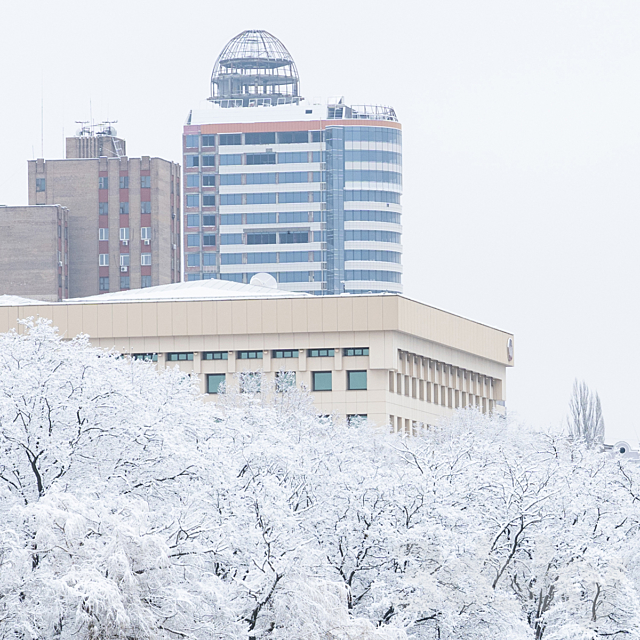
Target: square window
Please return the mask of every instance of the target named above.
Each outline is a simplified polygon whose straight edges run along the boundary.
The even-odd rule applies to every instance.
[[[193,281],[200,280],[201,278],[199,273],[189,273],[191,274],[187,274],[187,281]]]
[[[100,202],[99,205],[99,214],[102,215],[108,215],[108,203],[106,202]]]
[[[129,177],[127,176],[120,176],[119,181],[120,190],[121,189],[128,189],[129,187]]]
[[[204,253],[203,256],[203,265],[208,266],[215,266],[216,264],[216,253]]]
[[[186,206],[189,207],[198,207],[199,205],[199,194],[187,194],[186,199]]]
[[[199,214],[188,214],[187,217],[187,227],[199,227],[200,222],[200,218]]]
[[[348,390],[367,390],[367,371],[348,371],[347,374],[347,386]]]
[[[185,157],[186,163],[186,167],[190,168],[191,167],[198,167],[199,165],[199,156],[197,155],[186,155]]]
[[[203,186],[215,186],[215,175],[213,174],[205,174],[202,176],[202,180]]]
[[[312,372],[312,381],[313,391],[332,391],[332,372],[328,371],[322,371],[320,372]]]
[[[220,387],[225,383],[226,374],[222,373],[218,373],[214,374],[207,374],[207,393],[212,394],[216,394],[222,391]]]
[[[129,202],[120,202],[119,209],[120,214],[123,215],[128,215],[129,213]]]
[[[200,179],[200,175],[197,173],[191,173],[186,175],[186,186],[189,187],[199,187]]]
[[[199,247],[200,245],[200,235],[198,234],[187,234],[187,246],[190,247]]]
[[[216,216],[213,214],[203,214],[203,226],[215,226],[216,224]]]
[[[186,135],[185,138],[185,146],[188,148],[198,148],[198,140],[199,136],[197,135]]]
[[[196,267],[200,265],[200,254],[198,253],[191,253],[187,254],[187,266],[192,267]]]
[[[109,229],[107,228],[100,228],[99,231],[99,240],[102,241],[108,241],[109,239]]]
[[[140,178],[140,187],[143,188],[150,188],[151,184],[150,183],[150,176],[148,175],[141,175]]]
[[[141,288],[146,288],[151,286],[151,276],[147,275],[141,277]]]
[[[215,195],[205,195],[207,194],[203,195],[203,206],[215,206]]]
[[[215,246],[216,242],[215,234],[204,234],[203,237],[203,245],[206,246]]]
[[[214,167],[215,165],[215,155],[203,155],[202,158],[202,166],[210,167]]]
[[[202,146],[205,147],[211,147],[215,146],[215,135],[203,135],[202,138]]]
[[[45,188],[46,182],[44,178],[36,178],[36,192],[44,192]]]

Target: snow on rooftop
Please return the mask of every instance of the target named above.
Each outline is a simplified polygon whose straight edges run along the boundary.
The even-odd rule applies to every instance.
[[[105,303],[183,300],[245,298],[264,298],[307,297],[311,294],[286,291],[272,288],[215,279],[177,283],[110,293],[81,298],[65,300],[65,303]]]
[[[18,296],[5,294],[6,295],[0,295],[0,306],[17,306],[36,305],[49,304],[40,300],[31,299]]]

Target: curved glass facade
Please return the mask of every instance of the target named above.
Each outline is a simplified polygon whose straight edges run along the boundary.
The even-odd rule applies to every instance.
[[[308,124],[293,112],[294,132],[289,122],[269,120],[279,107],[251,111],[262,120],[229,126],[229,116],[236,112],[242,122],[246,108],[224,108],[226,122],[218,127],[214,117],[195,125],[191,119],[184,134],[184,239],[186,280],[214,278],[248,283],[255,272],[271,272],[283,290],[306,291],[319,295],[376,291],[401,292],[401,256],[402,135],[397,122],[373,118],[361,124],[353,116],[348,119],[333,118],[327,106],[321,117]],[[307,113],[305,103],[287,108]]]

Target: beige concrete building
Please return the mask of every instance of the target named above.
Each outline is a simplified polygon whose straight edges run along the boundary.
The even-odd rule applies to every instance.
[[[52,305],[0,306],[0,332],[16,327],[18,318],[40,315],[51,319],[64,335],[71,337],[81,332],[87,333],[96,347],[114,348],[133,357],[154,359],[160,368],[174,366],[199,375],[202,392],[215,399],[220,383],[235,384],[234,374],[243,371],[264,371],[268,377],[278,377],[281,371],[295,372],[296,385],[304,384],[311,390],[318,413],[366,417],[380,426],[390,424],[394,431],[410,434],[449,415],[458,407],[474,406],[485,412],[503,412],[506,398],[506,370],[513,365],[513,335],[437,309],[396,294],[317,296],[293,293],[212,279],[102,296]]]
[[[68,208],[58,205],[44,205],[40,206],[0,206],[0,295],[8,295],[21,296],[51,302],[56,302],[68,297]]]
[[[162,159],[149,157],[131,158],[116,154],[124,150],[124,141],[109,135],[82,135],[67,140],[67,158],[62,160],[29,160],[29,203],[36,205],[59,203],[69,208],[69,297],[73,298],[171,283],[180,281],[180,165]],[[107,154],[101,157],[86,157],[98,153]]]

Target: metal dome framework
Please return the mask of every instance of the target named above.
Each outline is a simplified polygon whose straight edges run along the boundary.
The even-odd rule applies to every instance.
[[[224,107],[273,105],[299,102],[299,78],[295,62],[282,42],[265,30],[245,30],[229,41],[220,54],[214,66],[211,79],[211,96],[209,100]]]

